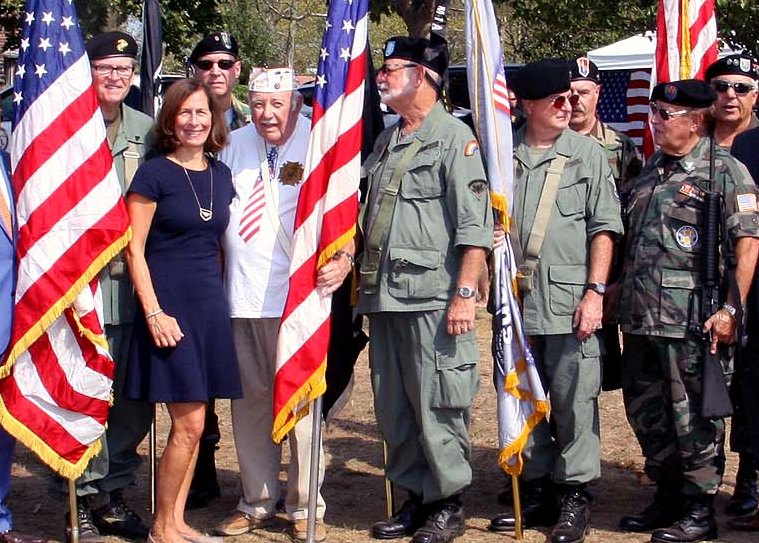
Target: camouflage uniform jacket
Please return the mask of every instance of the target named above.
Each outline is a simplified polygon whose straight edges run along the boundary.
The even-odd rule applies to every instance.
[[[655,153],[634,182],[625,214],[627,239],[621,297],[619,305],[622,332],[676,338],[687,338],[689,324],[698,324],[699,290],[703,265],[703,214],[701,208],[705,191],[716,190],[724,194],[727,233],[733,240],[742,237],[759,237],[759,216],[757,212],[757,190],[745,167],[719,147],[715,147],[715,182],[709,182],[710,156],[710,138],[702,138],[690,152],[672,163],[667,174],[663,167],[665,158],[660,150]]]
[[[604,149],[621,199],[624,204],[625,196],[629,191],[629,183],[640,174],[642,164],[634,142],[626,135],[615,130],[599,120],[587,135],[600,143]]]

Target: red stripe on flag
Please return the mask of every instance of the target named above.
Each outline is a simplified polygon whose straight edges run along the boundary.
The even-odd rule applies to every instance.
[[[70,307],[63,313],[67,321],[81,352],[81,357],[84,361],[87,368],[108,378],[113,380],[115,366],[113,362],[109,357],[101,355],[93,343],[83,333],[78,333],[79,331],[74,312]],[[98,321],[97,313],[93,311],[80,318],[81,325],[86,327],[85,320],[93,320]],[[90,416],[97,418],[95,414]],[[94,331],[90,330],[91,334]],[[103,337],[104,342],[106,337]]]

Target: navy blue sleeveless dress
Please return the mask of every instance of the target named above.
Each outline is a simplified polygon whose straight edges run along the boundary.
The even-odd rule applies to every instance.
[[[208,209],[211,201],[211,170],[213,174],[213,216],[207,223],[200,218],[198,204],[182,167],[163,156],[144,163],[137,171],[128,192],[139,194],[158,204],[146,242],[145,256],[158,302],[165,313],[176,318],[184,336],[174,348],[159,348],[155,346],[142,311],[135,317],[133,336],[127,364],[124,394],[126,398],[154,402],[203,402],[217,398],[241,398],[242,391],[227,302],[222,280],[221,259],[221,238],[229,222],[229,208],[234,192],[230,169],[220,161],[212,160],[208,169],[201,171],[186,170],[201,206]]]

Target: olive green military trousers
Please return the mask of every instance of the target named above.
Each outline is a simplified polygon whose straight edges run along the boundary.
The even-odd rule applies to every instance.
[[[369,315],[370,329],[370,363],[376,417],[380,431],[388,447],[386,475],[395,484],[421,496],[426,504],[458,494],[471,483],[469,426],[472,402],[479,385],[479,373],[477,368],[478,350],[475,332],[453,337],[446,332],[445,309],[437,311],[380,313]]]
[[[599,340],[595,334],[582,343],[571,334],[533,336],[529,338],[531,348],[545,390],[549,396],[550,406],[550,421],[544,420],[536,426],[528,439],[522,455],[526,463],[521,478],[526,481],[547,477],[560,484],[584,484],[600,477],[600,449],[598,399],[601,385],[600,349]]]

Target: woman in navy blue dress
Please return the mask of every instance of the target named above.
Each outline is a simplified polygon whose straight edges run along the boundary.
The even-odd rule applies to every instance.
[[[171,420],[171,429],[158,471],[157,507],[148,543],[208,543],[208,538],[187,525],[184,519],[185,504],[203,429],[207,402],[216,398],[240,398],[241,388],[228,310],[221,277],[220,240],[229,220],[229,207],[233,194],[231,173],[225,165],[210,157],[226,143],[227,132],[223,116],[206,85],[192,78],[175,82],[167,92],[154,134],[157,149],[166,155],[142,164],[128,190],[127,203],[133,234],[127,253],[129,271],[143,312],[134,323],[134,335],[126,371],[125,396],[131,399],[166,403]]]

